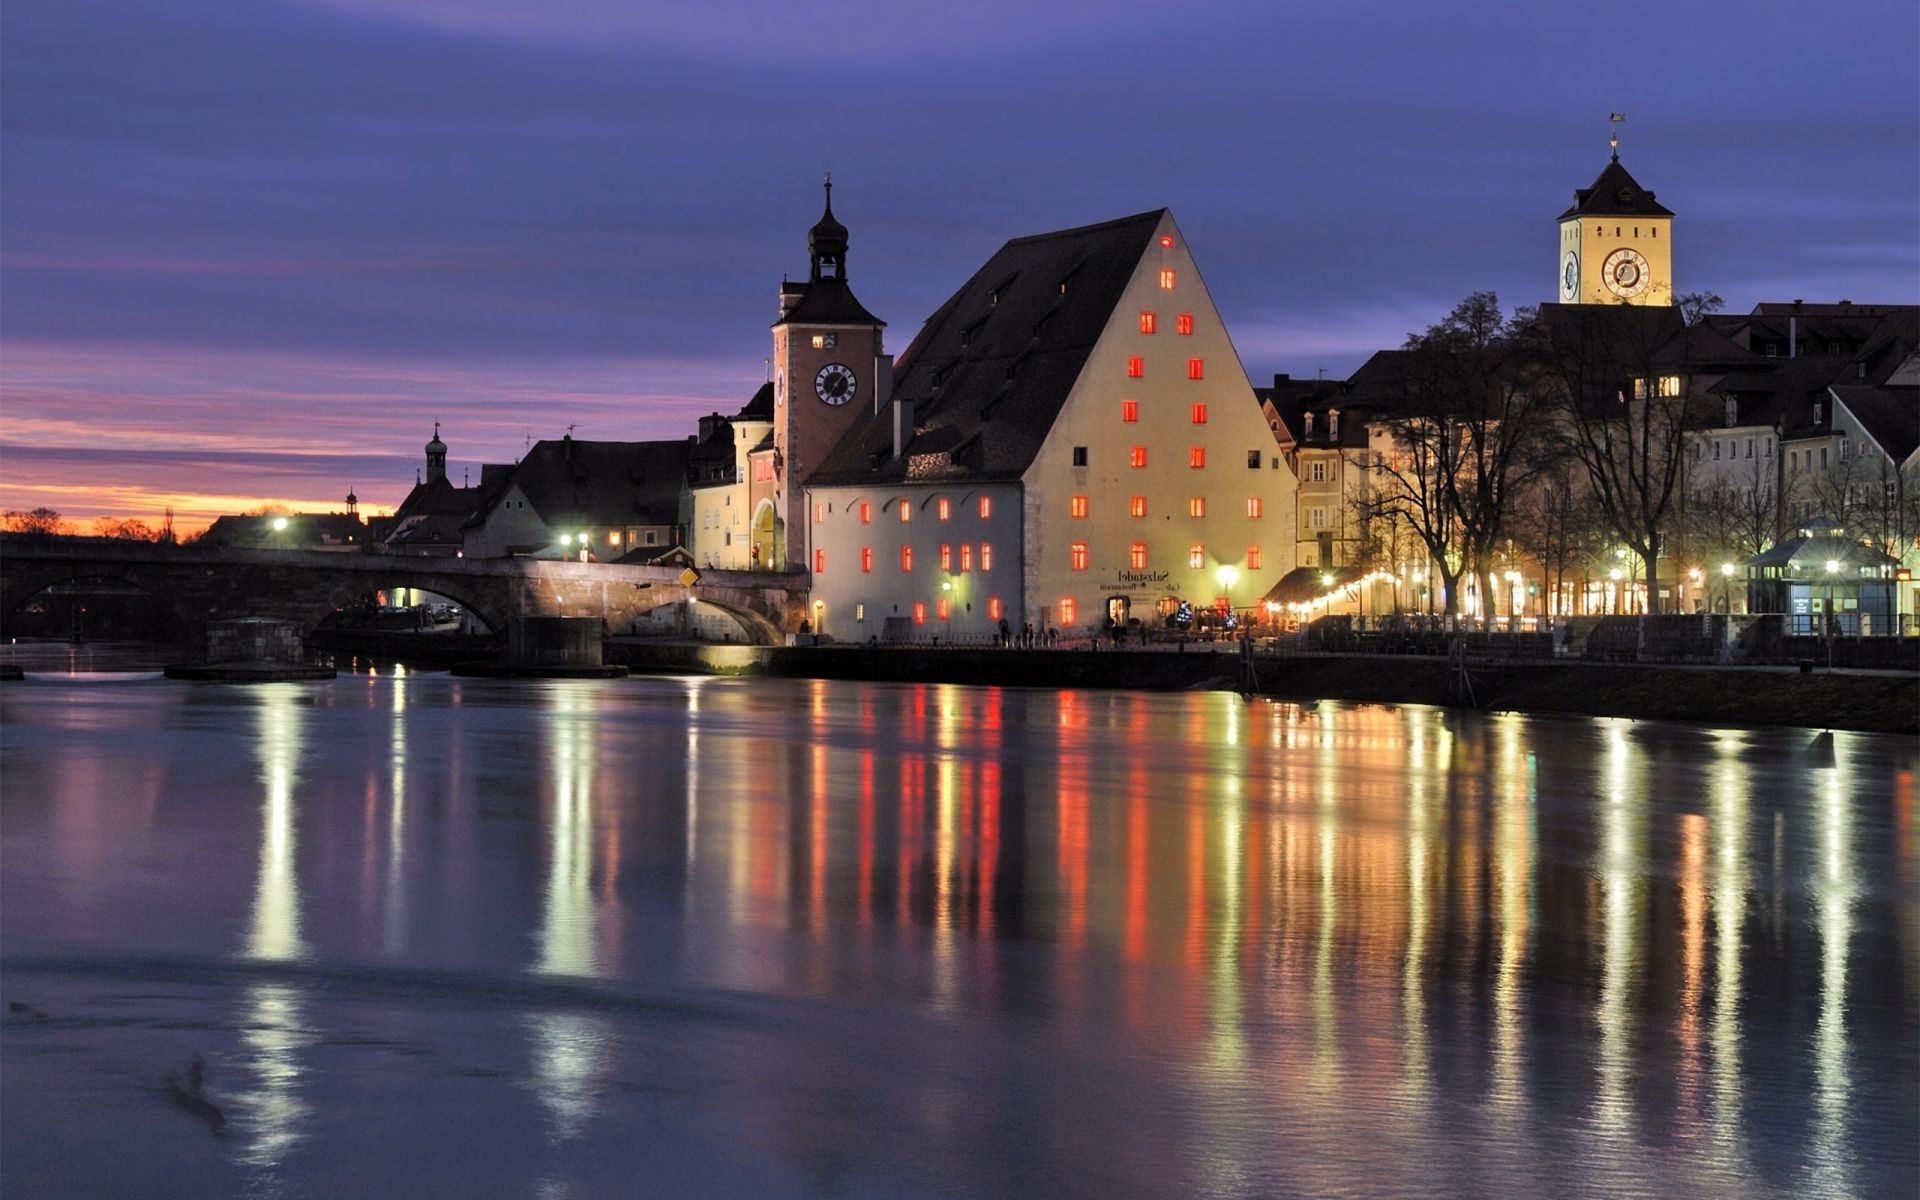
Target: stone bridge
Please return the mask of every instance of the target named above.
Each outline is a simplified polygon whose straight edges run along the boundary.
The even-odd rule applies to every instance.
[[[599,617],[616,633],[657,608],[696,600],[732,616],[752,642],[772,645],[803,613],[809,581],[804,572],[691,571],[678,567],[596,564],[517,558],[475,559],[301,550],[179,546],[113,539],[0,534],[0,633],[33,597],[56,585],[81,580],[103,580],[135,586],[170,607],[188,639],[198,643],[208,621],[242,617],[268,617],[293,621],[309,633],[334,612],[360,603],[377,591],[407,587],[446,596],[503,637],[509,620],[517,616]]]

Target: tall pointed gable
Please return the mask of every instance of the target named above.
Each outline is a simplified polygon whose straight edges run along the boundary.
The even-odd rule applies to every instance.
[[[1581,216],[1672,217],[1673,212],[1657,202],[1654,192],[1641,187],[1615,155],[1589,188],[1576,189],[1574,204],[1557,219],[1562,222]]]
[[[810,480],[815,485],[951,475],[988,479],[1018,479],[1039,450],[1167,212],[1161,209],[1109,222],[1010,240],[930,317],[895,367],[893,398],[910,408],[915,432],[902,455],[893,455],[893,405],[875,411],[872,405]]]

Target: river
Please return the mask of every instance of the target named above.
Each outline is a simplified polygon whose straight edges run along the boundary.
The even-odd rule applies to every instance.
[[[1920,1175],[1920,881],[1916,881],[1915,745],[1893,737],[1764,730],[1149,694],[731,679],[516,683],[402,672],[248,688],[73,676],[0,687],[0,1181],[19,1196],[1460,1197],[1767,1197],[1912,1195]]]

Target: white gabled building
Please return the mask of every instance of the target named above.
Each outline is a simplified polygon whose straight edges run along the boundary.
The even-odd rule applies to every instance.
[[[1172,215],[1164,209],[1112,222],[1010,241],[936,312],[827,457],[803,481],[815,627],[839,640],[898,637],[991,638],[1001,621],[1074,635],[1101,630],[1108,618],[1157,626],[1178,605],[1248,608],[1293,566],[1294,479]]]

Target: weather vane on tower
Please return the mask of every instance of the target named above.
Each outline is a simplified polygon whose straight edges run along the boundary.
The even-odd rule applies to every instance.
[[[1612,152],[1612,159],[1617,162],[1619,157],[1618,152],[1620,140],[1618,131],[1615,127],[1610,136],[1610,145]],[[1618,112],[1612,112],[1609,119],[1611,124],[1615,126],[1622,124],[1627,120],[1625,114]]]

